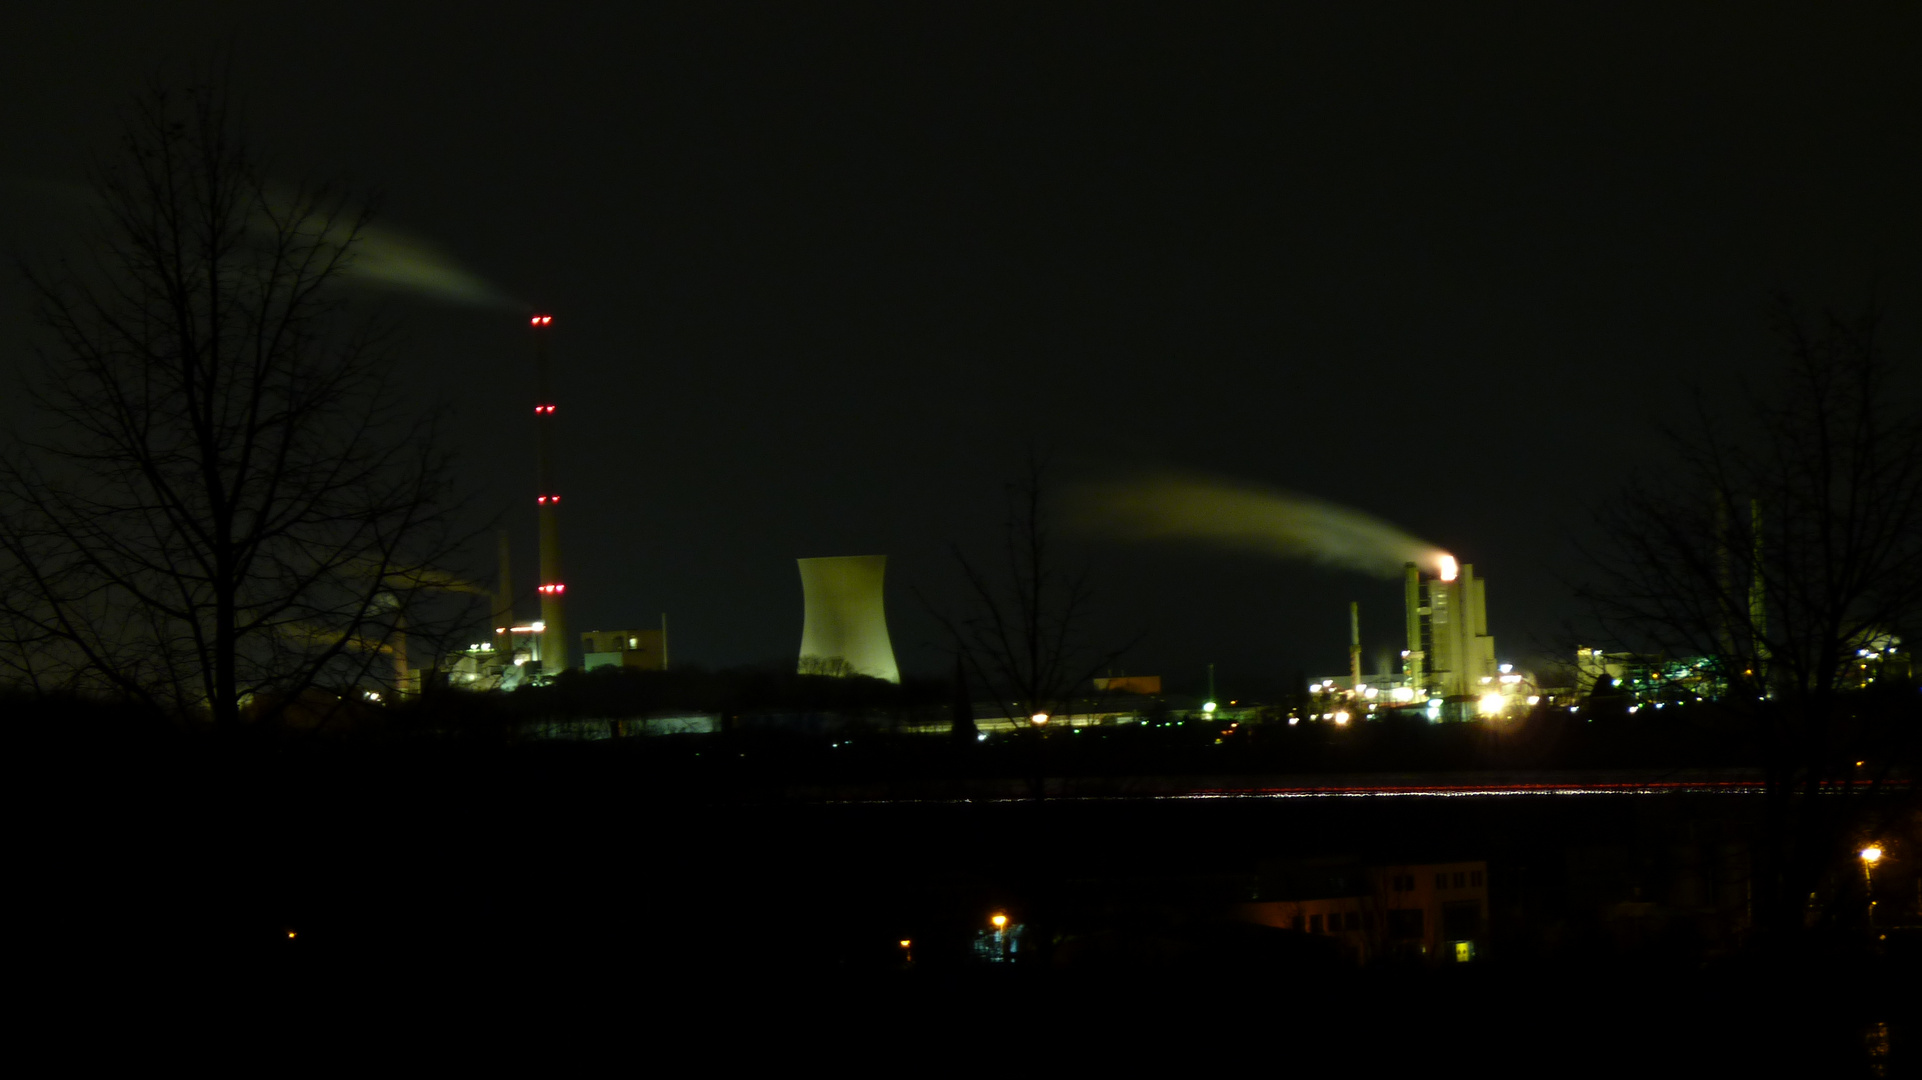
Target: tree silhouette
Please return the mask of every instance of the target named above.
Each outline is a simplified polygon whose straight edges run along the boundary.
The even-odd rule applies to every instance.
[[[37,688],[119,696],[231,728],[246,712],[276,713],[314,687],[384,682],[404,648],[403,627],[422,625],[421,593],[447,577],[433,568],[448,552],[448,473],[429,418],[409,412],[408,396],[392,391],[383,333],[348,313],[339,287],[368,215],[331,183],[271,187],[263,160],[237,120],[224,85],[199,86],[177,94],[156,83],[137,99],[116,154],[96,172],[97,215],[89,260],[28,274],[47,339],[35,393],[37,429],[0,452],[0,660],[16,679]]]
[[[1922,416],[1913,387],[1878,349],[1875,317],[1809,319],[1783,301],[1772,312],[1785,363],[1776,384],[1697,396],[1689,428],[1669,435],[1672,458],[1660,474],[1639,477],[1599,515],[1607,539],[1584,595],[1608,635],[1668,657],[1710,657],[1723,700],[1766,763],[1769,826],[1756,886],[1757,920],[1775,932],[1792,932],[1804,924],[1808,898],[1826,882],[1843,882],[1851,843],[1885,801],[1863,802],[1912,761],[1918,736],[1913,695],[1886,692],[1912,672],[1904,656],[1885,654],[1922,617]]]
[[[1007,518],[1003,527],[1002,574],[996,575],[956,547],[954,556],[968,587],[968,606],[960,616],[935,612],[954,644],[962,669],[977,691],[991,694],[1005,718],[1024,726],[1035,713],[1064,714],[1098,671],[1112,663],[1127,647],[1101,649],[1086,639],[1093,614],[1092,594],[1085,571],[1064,569],[1054,551],[1045,506],[1045,464],[1031,451],[1023,479],[1007,486]]]

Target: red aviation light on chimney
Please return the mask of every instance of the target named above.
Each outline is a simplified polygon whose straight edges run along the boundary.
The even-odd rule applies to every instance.
[[[530,326],[545,326],[551,324],[552,320],[552,315],[536,315],[531,317],[530,322]]]
[[[538,414],[552,414],[556,411],[556,406],[552,404],[536,405],[534,411]]]
[[[538,591],[544,594],[555,595],[559,595],[564,593],[566,586],[563,584],[545,584],[538,587]]]
[[[550,503],[557,505],[561,500],[559,495],[541,495],[537,497],[537,505],[547,505]]]

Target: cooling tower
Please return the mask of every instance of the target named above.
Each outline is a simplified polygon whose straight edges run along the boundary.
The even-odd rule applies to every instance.
[[[886,555],[798,559],[804,595],[804,620],[799,666],[800,673],[865,675],[899,683],[899,675],[886,624],[883,597]]]

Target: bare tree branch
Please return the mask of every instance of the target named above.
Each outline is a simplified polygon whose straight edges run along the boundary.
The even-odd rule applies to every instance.
[[[439,566],[451,552],[449,471],[429,419],[412,416],[390,384],[385,338],[375,327],[350,319],[339,285],[368,217],[343,190],[324,183],[274,189],[222,86],[195,86],[180,94],[156,83],[138,100],[116,157],[96,173],[100,209],[92,265],[27,272],[50,343],[33,397],[48,432],[0,452],[0,586],[0,667],[30,687],[110,694],[232,727],[250,700],[260,714],[275,715],[316,685],[344,689],[374,677],[405,626],[425,623],[422,568]]]

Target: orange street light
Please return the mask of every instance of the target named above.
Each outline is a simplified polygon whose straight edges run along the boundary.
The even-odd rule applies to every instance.
[[[1045,712],[1036,712],[1031,717],[1031,723],[1038,727],[1046,725],[1050,721],[1050,716]]]
[[[1883,856],[1883,851],[1877,844],[1872,844],[1859,851],[1859,857],[1863,863],[1865,879],[1865,895],[1868,924],[1872,932],[1875,925],[1875,910],[1876,903],[1873,897],[1873,868]]]
[[[1004,929],[1008,920],[1006,915],[1001,913],[996,913],[991,917],[990,922],[998,932]]]

